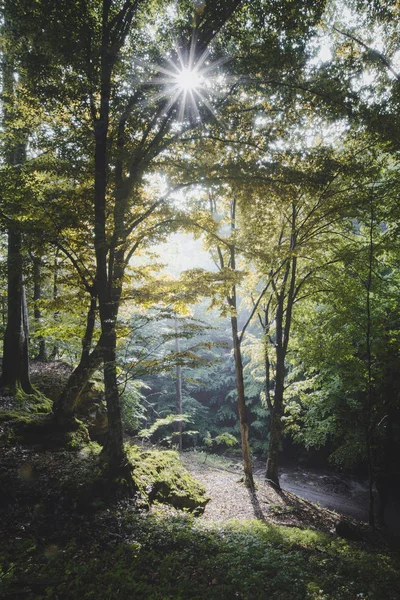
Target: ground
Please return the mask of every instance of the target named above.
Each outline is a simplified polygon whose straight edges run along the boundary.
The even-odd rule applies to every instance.
[[[299,498],[290,492],[278,493],[258,480],[256,493],[253,497],[242,483],[240,470],[218,457],[196,453],[184,453],[182,459],[189,471],[205,485],[210,499],[203,516],[194,517],[164,505],[155,505],[149,510],[132,498],[93,497],[85,484],[96,469],[96,453],[89,447],[80,452],[42,451],[16,445],[3,451],[0,461],[1,510],[0,533],[0,596],[5,599],[54,600],[84,599],[187,600],[345,600],[398,600],[400,596],[400,560],[395,550],[388,547],[383,539],[369,537],[362,528],[363,539],[356,543],[338,537],[334,531],[337,515]]]
[[[254,495],[243,484],[241,480],[242,469],[239,460],[231,460],[205,455],[204,453],[182,453],[182,460],[187,469],[200,481],[205,485],[207,493],[211,499],[205,510],[202,520],[213,522],[227,521],[233,519],[247,520],[256,518],[263,521],[281,525],[314,527],[322,531],[333,531],[335,526],[340,517],[337,513],[322,508],[290,492],[282,491],[278,492],[264,482],[262,476],[255,477],[256,489]]]

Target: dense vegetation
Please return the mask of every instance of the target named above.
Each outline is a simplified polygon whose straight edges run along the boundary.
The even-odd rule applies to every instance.
[[[11,456],[26,447],[48,455],[49,464],[68,450],[78,466],[89,452],[92,470],[70,480],[62,496],[70,495],[73,509],[98,515],[100,529],[92,541],[69,530],[77,516],[66,515],[66,525],[57,524],[58,535],[72,540],[41,563],[40,515],[32,515],[33,533],[19,539],[12,525],[5,532],[14,539],[11,553],[2,556],[4,580],[10,595],[19,576],[27,585],[16,592],[46,597],[71,597],[85,589],[83,597],[232,598],[329,598],[378,597],[387,577],[386,597],[397,597],[391,559],[385,554],[368,573],[369,554],[315,533],[287,531],[255,523],[207,530],[189,519],[139,516],[131,512],[161,501],[200,514],[207,502],[204,489],[185,473],[175,453],[152,454],[125,441],[174,449],[239,453],[243,462],[243,483],[255,494],[254,458],[266,460],[265,481],[278,493],[281,451],[365,474],[369,483],[369,525],[385,526],[386,508],[398,498],[400,487],[400,349],[399,272],[400,6],[395,0],[224,0],[5,0],[1,3],[2,123],[0,142],[0,273],[2,361],[0,410],[1,444],[8,456],[4,463],[4,507],[47,503],[14,486],[11,471],[21,475]],[[112,531],[119,517],[124,530],[119,546],[105,533],[108,510]],[[100,560],[97,552],[103,535],[108,549]],[[335,584],[329,572],[331,562],[337,564]],[[258,581],[270,578],[270,587],[260,590]],[[182,574],[172,583],[168,574],[176,569]],[[63,583],[53,571],[69,575]],[[82,572],[83,556],[92,556]]]

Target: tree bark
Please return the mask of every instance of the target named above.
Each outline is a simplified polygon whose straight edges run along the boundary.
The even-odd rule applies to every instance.
[[[103,0],[101,55],[101,65],[100,100],[98,117],[94,121],[95,144],[95,195],[94,199],[95,229],[96,278],[95,287],[98,294],[104,371],[105,398],[108,416],[108,434],[106,443],[103,451],[107,458],[110,467],[125,462],[123,443],[122,424],[117,381],[116,360],[116,333],[115,329],[120,295],[119,290],[122,285],[122,278],[116,281],[113,264],[108,267],[107,260],[108,251],[112,253],[114,249],[108,247],[106,231],[106,208],[108,157],[107,145],[109,130],[109,119],[111,88],[111,77],[116,55],[110,35],[109,22],[110,0]]]
[[[268,452],[266,470],[266,478],[268,482],[272,484],[275,488],[280,489],[279,476],[279,456],[282,433],[283,400],[284,390],[284,380],[285,358],[282,351],[277,348],[276,357],[277,362],[275,372],[275,382],[274,401],[270,415],[270,432],[268,448]]]
[[[369,481],[369,525],[374,528],[375,526],[375,507],[373,490],[375,470],[375,458],[373,448],[375,444],[374,437],[374,387],[372,367],[372,324],[371,297],[373,273],[374,251],[374,241],[373,237],[374,231],[374,218],[373,199],[371,196],[370,201],[370,215],[368,261],[368,275],[366,285],[366,316],[367,320],[366,327],[367,374],[368,379],[367,398],[367,411],[365,427],[365,433],[367,453],[367,457]]]
[[[23,278],[23,263],[21,250],[22,242],[22,237],[20,232],[10,225],[8,235],[7,275],[8,283],[7,316],[7,325],[4,340],[2,375],[0,381],[1,387],[13,394],[19,387],[26,393],[32,393],[33,389],[30,382],[29,367],[29,357],[28,316]]]
[[[12,394],[19,388],[26,393],[32,393],[33,389],[30,382],[29,369],[29,354],[28,315],[23,277],[22,234],[17,222],[10,218],[8,225],[7,273],[7,324],[4,340],[2,374],[0,381],[0,386]],[[15,85],[13,60],[7,49],[3,49],[3,128],[6,135],[5,162],[8,166],[13,168],[16,188],[23,184],[18,181],[19,174],[26,157],[26,134],[18,129],[14,121],[15,103]],[[10,199],[10,208],[17,212],[19,208],[18,202]],[[4,10],[4,28],[8,27],[6,10]]]
[[[235,366],[237,393],[238,409],[241,433],[241,440],[243,464],[244,468],[245,484],[252,490],[254,490],[254,482],[252,470],[251,458],[249,442],[249,429],[245,393],[243,373],[243,365],[240,344],[238,334],[238,327],[236,314],[231,316],[231,324],[233,343]]]
[[[270,411],[270,431],[266,469],[266,480],[277,489],[280,489],[279,474],[279,454],[283,428],[282,419],[284,412],[284,399],[286,358],[290,336],[292,319],[292,315],[295,297],[295,288],[297,273],[297,258],[295,252],[297,240],[296,225],[297,210],[294,202],[292,206],[291,225],[290,250],[291,256],[288,257],[279,290],[276,281],[272,280],[271,282],[276,298],[275,323],[276,332],[275,353],[276,357],[274,401],[272,406],[267,395]],[[269,381],[269,367],[265,377]]]
[[[109,466],[118,468],[126,462],[126,458],[123,446],[123,432],[117,380],[116,353],[116,331],[112,324],[109,328],[103,327],[103,349],[104,371],[105,398],[107,407],[108,421],[108,433],[104,451],[108,458]]]
[[[182,368],[180,364],[177,364],[176,369],[176,379],[175,383],[176,389],[176,411],[178,416],[182,417]],[[176,431],[178,435],[178,447],[179,451],[182,451],[182,420],[177,423]],[[179,353],[180,349],[180,345],[178,335],[176,338],[176,352]],[[176,330],[177,333],[177,327]]]
[[[58,298],[58,274],[59,270],[58,253],[58,249],[56,249],[54,259],[53,285],[53,299],[55,302]],[[52,350],[48,358],[50,362],[56,360],[59,350],[57,342],[55,342],[53,346]],[[58,322],[59,315],[59,311],[56,309],[53,315],[54,323]]]
[[[41,319],[41,312],[39,303],[42,298],[41,271],[41,259],[30,254],[33,265],[33,281],[34,287],[33,291],[34,311],[34,318],[36,326],[40,327]],[[38,351],[35,357],[36,361],[44,362],[47,360],[46,345],[45,339],[41,335],[38,338]]]

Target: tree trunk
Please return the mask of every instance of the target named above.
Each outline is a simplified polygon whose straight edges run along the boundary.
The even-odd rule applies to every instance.
[[[369,481],[369,525],[375,528],[375,512],[373,488],[375,471],[375,462],[374,449],[375,443],[374,436],[374,383],[372,357],[372,316],[371,297],[373,273],[374,253],[374,224],[375,220],[374,215],[373,197],[371,195],[370,200],[369,248],[368,255],[368,275],[366,285],[366,316],[367,320],[366,329],[367,372],[368,378],[367,401],[367,410],[365,430],[366,430],[366,441]]]
[[[41,273],[41,259],[36,257],[31,254],[31,258],[33,265],[33,278],[34,288],[33,292],[34,308],[34,315],[35,325],[40,328],[41,318],[41,312],[40,308],[39,303],[42,298]],[[47,358],[46,349],[46,345],[44,337],[39,335],[38,340],[38,352],[34,359],[41,362],[45,362]]]
[[[295,289],[297,270],[297,257],[295,252],[297,240],[296,225],[297,212],[295,203],[292,203],[292,210],[290,248],[291,256],[287,258],[286,265],[279,290],[276,282],[272,279],[271,283],[276,297],[275,324],[276,330],[275,353],[276,357],[274,401],[272,406],[267,394],[267,399],[270,410],[270,432],[266,471],[266,480],[276,488],[280,490],[279,473],[279,454],[283,428],[282,419],[284,412],[285,366],[291,329],[292,315],[295,298]],[[269,382],[269,365],[266,360],[266,378]]]
[[[19,387],[26,393],[32,393],[33,389],[30,382],[29,368],[28,314],[23,279],[23,263],[21,251],[22,241],[21,233],[11,225],[8,233],[7,275],[8,283],[7,316],[7,325],[4,339],[3,366],[0,384],[2,388],[13,394]]]
[[[285,341],[285,335],[284,330],[287,330],[289,310],[289,305],[287,306],[285,328],[284,325],[284,300],[285,282],[290,271],[288,271],[283,285],[283,289],[278,297],[275,317],[276,327],[276,337],[275,352],[276,356],[274,400],[270,417],[270,426],[268,452],[266,470],[266,480],[276,488],[280,490],[279,475],[278,469],[279,465],[279,456],[282,431],[283,402],[285,370],[285,361],[288,337]]]
[[[254,483],[252,470],[250,449],[249,442],[249,431],[243,374],[243,367],[241,349],[238,334],[238,327],[236,315],[231,315],[231,323],[234,353],[236,379],[237,391],[238,409],[241,433],[241,437],[242,455],[244,468],[245,484],[252,490],[254,490]]]
[[[75,414],[82,395],[88,382],[100,365],[102,361],[102,349],[100,340],[90,355],[86,357],[82,357],[80,362],[71,374],[58,400],[54,405],[53,412],[57,420],[63,421],[72,419]]]
[[[270,416],[270,426],[268,452],[266,470],[266,478],[268,482],[272,484],[275,488],[280,489],[279,476],[279,456],[282,433],[283,400],[284,386],[284,358],[281,354],[277,360],[274,398],[274,402]]]
[[[67,420],[72,418],[75,414],[82,395],[88,382],[100,365],[102,361],[102,354],[101,341],[99,341],[95,348],[88,357],[82,358],[80,362],[71,374],[58,400],[53,407],[53,412],[58,420]]]
[[[182,369],[181,365],[177,364],[176,369],[176,411],[178,416],[182,417]],[[179,451],[182,451],[182,421],[177,423],[176,431],[178,434],[178,447]],[[176,337],[176,352],[179,353],[180,349],[179,339],[180,338]]]
[[[102,107],[100,113],[100,118],[96,125],[95,137],[96,141],[95,164],[95,240],[96,262],[96,289],[98,293],[103,356],[105,396],[108,416],[108,435],[103,451],[111,468],[122,466],[126,461],[123,445],[123,436],[121,414],[117,381],[116,352],[116,324],[124,271],[123,258],[118,251],[108,267],[107,259],[108,247],[106,235],[106,199],[107,179],[106,175],[108,163],[107,154],[108,106],[110,87],[110,78],[107,79],[107,69],[105,65],[103,75],[106,79],[102,86]]]
[[[53,300],[56,301],[58,297],[58,273],[59,269],[58,258],[58,249],[56,249],[54,260],[53,284]],[[58,344],[54,343],[51,353],[48,358],[52,361],[56,360],[59,351]],[[59,318],[59,312],[60,311],[56,310],[53,315],[54,323],[56,324]]]
[[[8,296],[7,301],[7,325],[4,338],[2,374],[0,381],[0,386],[13,395],[19,387],[26,393],[34,392],[30,383],[29,368],[29,362],[28,315],[23,278],[22,236],[19,226],[10,218],[8,222],[7,277]],[[5,151],[4,160],[6,165],[13,168],[16,188],[23,185],[18,179],[20,171],[26,159],[26,134],[21,127],[16,124],[15,87],[14,66],[10,48],[3,48],[2,74],[3,78],[2,94],[3,104],[3,129],[5,133]],[[21,210],[20,201],[9,198],[9,209],[17,214]],[[7,21],[6,6],[3,15],[5,31],[9,25]]]
[[[123,445],[123,432],[117,380],[116,353],[116,334],[115,327],[111,326],[103,329],[104,334],[103,349],[104,371],[105,398],[107,407],[108,421],[108,433],[104,451],[107,456],[109,467],[118,469],[126,462],[126,458]]]

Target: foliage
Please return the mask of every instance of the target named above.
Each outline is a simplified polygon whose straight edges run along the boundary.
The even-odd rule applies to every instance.
[[[190,417],[184,414],[180,415],[172,415],[172,414],[162,418],[156,419],[150,427],[143,429],[138,432],[138,436],[145,439],[150,439],[153,434],[159,429],[168,425],[179,423],[186,423],[190,422]]]
[[[73,534],[61,539],[57,536],[43,548],[33,536],[15,540],[10,547],[1,549],[2,583],[4,597],[18,593],[28,597],[40,593],[44,598],[60,595],[67,599],[77,597],[88,599],[97,596],[110,600],[116,596],[146,598],[153,600],[192,600],[241,598],[260,600],[267,597],[273,600],[311,600],[361,598],[395,600],[399,595],[398,559],[382,551],[378,552],[339,540],[316,531],[272,526],[254,521],[216,525],[207,525],[187,517],[156,515],[146,517],[115,510],[98,518],[95,533],[83,532],[80,537],[73,532],[74,522],[68,523],[63,527]]]
[[[236,437],[226,432],[218,435],[213,439],[208,431],[203,441],[206,447],[210,448],[214,445],[218,447],[221,446],[226,446],[228,449],[238,444],[238,441]]]
[[[123,392],[121,394],[121,403],[122,421],[124,429],[127,433],[133,433],[139,428],[140,424],[145,418],[145,410],[142,401],[144,397],[143,393],[148,387],[141,381],[135,381],[135,380],[126,383],[123,388]]]
[[[370,246],[367,228],[360,222],[352,237],[348,235],[347,248],[340,261],[326,273],[326,287],[328,291],[315,302],[308,303],[297,327],[297,335],[294,347],[291,395],[286,421],[296,439],[309,446],[319,446],[329,443],[332,450],[332,460],[341,465],[353,466],[365,462],[367,451],[367,434],[370,430],[374,440],[374,471],[396,473],[392,460],[392,453],[398,441],[394,423],[399,405],[397,372],[399,360],[397,341],[399,336],[398,291],[397,248],[392,245],[389,229],[376,224]],[[370,301],[367,306],[367,252],[373,250],[373,275]],[[392,449],[388,455],[388,438]],[[370,369],[371,379],[367,378]]]

